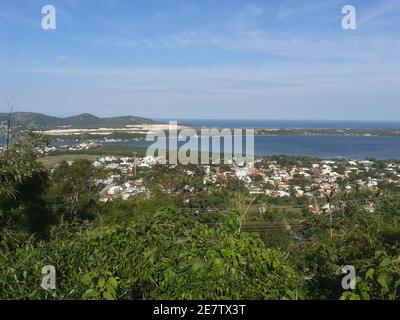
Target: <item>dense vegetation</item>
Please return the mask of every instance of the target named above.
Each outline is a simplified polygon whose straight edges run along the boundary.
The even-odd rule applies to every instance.
[[[24,112],[16,112],[12,114],[13,126],[22,129],[26,129],[31,127],[35,127],[41,129],[55,129],[60,127],[69,128],[117,128],[124,127],[128,125],[149,124],[159,123],[150,119],[134,116],[126,116],[105,118],[101,118],[87,113],[65,118],[54,117],[38,113]],[[8,121],[10,115],[7,113],[0,113],[0,123]]]
[[[217,187],[203,184],[195,173],[191,178],[177,169],[168,169],[162,166],[155,167],[151,174],[144,172],[143,177],[146,183],[153,185],[150,198],[100,203],[97,198],[99,180],[105,173],[92,167],[89,161],[77,159],[72,166],[62,162],[53,172],[48,172],[38,160],[34,147],[40,147],[47,141],[31,134],[28,138],[15,139],[12,147],[0,155],[0,298],[7,299],[261,299],[400,299],[400,202],[380,196],[375,212],[369,214],[355,198],[349,200],[341,219],[331,222],[322,215],[308,215],[300,210],[283,216],[278,203],[275,211],[256,213],[245,210],[252,203],[258,203],[246,191],[238,180],[221,181]],[[40,287],[42,277],[41,268],[46,265],[54,265],[57,272],[57,289],[48,291]],[[341,285],[342,265],[353,265],[357,273],[357,286],[355,290],[345,291]],[[246,232],[244,222],[261,218],[275,226],[261,232]],[[304,223],[295,230],[300,241],[289,240],[293,232],[286,229],[286,218],[305,219]],[[186,195],[175,193],[188,185],[198,191],[197,196],[188,203]],[[195,214],[188,207],[198,210],[208,208],[224,208],[222,212],[206,216]],[[209,222],[219,222],[211,226]]]

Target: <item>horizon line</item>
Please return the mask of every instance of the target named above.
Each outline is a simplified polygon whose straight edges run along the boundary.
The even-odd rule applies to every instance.
[[[400,123],[400,119],[393,120],[385,119],[344,119],[311,119],[299,118],[300,119],[287,118],[229,118],[189,117],[170,117],[170,118],[155,116],[156,117],[141,115],[126,114],[104,115],[99,115],[89,112],[83,112],[70,115],[53,115],[48,113],[33,111],[15,111],[12,113],[32,113],[41,114],[47,116],[61,118],[65,118],[87,114],[100,118],[126,117],[130,116],[134,117],[145,118],[152,120],[163,121],[174,121],[189,120],[222,121],[259,121],[304,121],[315,122],[319,121],[346,122],[379,122]],[[7,112],[0,112],[0,113],[9,113]]]

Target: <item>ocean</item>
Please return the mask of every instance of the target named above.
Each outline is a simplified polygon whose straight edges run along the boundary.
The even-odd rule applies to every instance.
[[[223,119],[176,119],[177,123],[183,125],[188,125],[197,127],[218,128],[288,128],[292,129],[296,128],[305,129],[309,129],[313,128],[320,129],[328,128],[331,129],[346,129],[344,128],[353,129],[400,129],[400,121],[359,121],[319,120],[262,120],[254,119],[250,120],[242,119],[227,120]],[[169,119],[155,119],[162,122],[168,123]]]

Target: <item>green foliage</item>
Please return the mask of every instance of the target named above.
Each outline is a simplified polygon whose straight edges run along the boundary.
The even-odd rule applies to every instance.
[[[96,214],[98,193],[101,187],[96,180],[104,176],[103,172],[98,170],[93,167],[90,161],[81,159],[74,161],[71,165],[64,161],[55,170],[52,176],[50,186],[46,192],[47,201],[50,205],[52,210],[61,223],[66,222],[71,222],[77,219],[81,219],[94,218]]]
[[[59,118],[37,113],[25,112],[13,112],[13,122],[15,126],[26,129],[32,126],[42,129],[51,129],[58,128],[61,126],[66,126],[76,128],[121,128],[129,125],[148,124],[159,123],[150,119],[133,116],[125,116],[105,118],[100,118],[90,114],[86,113],[64,118]],[[9,117],[9,113],[0,113],[0,122],[7,121]]]
[[[63,161],[51,174],[37,161],[40,149],[47,142],[41,137],[30,132],[13,139],[13,146],[0,157],[0,299],[257,299],[400,299],[400,202],[387,199],[384,195],[374,195],[369,192],[342,196],[347,205],[338,218],[337,213],[332,221],[325,215],[311,215],[295,207],[290,211],[284,208],[293,203],[290,198],[274,199],[260,196],[254,203],[243,183],[235,178],[219,181],[215,184],[204,184],[201,178],[204,174],[200,168],[191,166],[192,176],[180,167],[156,166],[153,171],[143,173],[145,183],[151,188],[151,197],[146,199],[117,200],[107,204],[98,204],[97,197],[103,172],[95,169],[88,160],[77,160],[71,165]],[[57,290],[47,291],[39,287],[42,277],[41,268],[46,265],[54,265],[57,273]],[[356,290],[344,291],[341,286],[342,265],[354,265],[357,276]],[[260,219],[267,223],[264,233],[246,233],[244,226],[247,221],[256,222]],[[375,212],[366,211],[358,198],[362,196],[375,198]],[[277,161],[301,165],[311,160],[307,158],[277,158]],[[256,202],[269,204],[273,210],[266,213],[257,210]],[[213,209],[205,216],[195,216],[187,207],[208,213],[207,209]],[[296,234],[292,231],[286,219],[296,219]],[[300,240],[293,242],[288,236],[297,234]],[[217,227],[208,227],[204,222],[211,222]],[[224,211],[216,213],[218,207]]]
[[[24,134],[12,135],[12,144],[9,149],[0,153],[0,239],[8,235],[18,233],[12,232],[6,232],[6,230],[13,229],[35,233],[43,237],[47,233],[51,220],[51,216],[46,207],[42,194],[47,184],[47,173],[38,160],[38,155],[40,151],[48,142],[46,138],[29,130]]]
[[[369,268],[367,272],[364,273],[363,277],[357,277],[356,288],[355,292],[347,292],[343,293],[340,299],[345,300],[363,300],[378,299],[395,300],[399,299],[399,295],[398,291],[400,287],[400,256],[393,258],[387,255],[386,252],[380,251],[376,251],[374,259],[374,267]]]
[[[111,272],[104,272],[104,274],[100,274],[96,272],[92,271],[92,272],[87,273],[82,277],[81,281],[84,286],[89,287],[83,295],[83,299],[92,299],[96,300],[100,299],[109,300],[116,300],[117,296],[118,283],[118,279],[113,277]]]
[[[388,203],[384,201],[379,204],[374,213],[368,213],[354,203],[349,205],[346,210],[346,215],[340,224],[335,223],[323,222],[323,218],[318,216],[307,222],[304,235],[310,241],[310,245],[303,245],[303,254],[297,254],[293,257],[301,272],[308,275],[310,279],[308,283],[308,291],[313,293],[315,298],[344,299],[400,299],[400,293],[398,289],[400,281],[400,221],[398,207],[398,203]],[[342,265],[354,265],[357,276],[357,287],[355,291],[343,292],[339,284],[343,275],[340,270]]]
[[[79,298],[158,299],[294,299],[301,297],[302,280],[287,263],[283,255],[276,251],[267,249],[259,238],[246,233],[235,233],[232,228],[211,229],[196,222],[192,218],[173,208],[165,207],[143,217],[141,212],[132,212],[132,222],[125,221],[123,225],[95,228],[75,240],[55,242],[20,249],[14,254],[8,254],[1,257],[0,264],[5,271],[1,277],[2,298],[28,297],[33,299],[54,297],[49,293],[38,288],[41,266],[47,264],[55,265],[57,272],[57,283],[56,298],[63,299]],[[135,224],[136,215],[141,223]]]
[[[38,149],[44,147],[48,142],[44,136],[37,134],[32,131],[29,131],[24,134],[17,134],[12,136],[12,144],[9,149],[0,152],[0,201],[9,198],[15,197],[17,191],[16,189],[19,185],[23,184],[26,179],[32,177],[35,173],[39,172],[43,169],[41,165],[37,160],[38,156]]]

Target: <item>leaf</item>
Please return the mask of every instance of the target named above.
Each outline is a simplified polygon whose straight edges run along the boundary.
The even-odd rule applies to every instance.
[[[90,273],[86,273],[82,278],[81,280],[84,285],[89,285],[91,282],[91,275]]]
[[[360,297],[361,295],[361,299],[364,300],[370,300],[370,296],[368,292],[363,290],[361,291],[360,292],[360,296],[356,294],[355,295],[359,298],[357,299],[351,299],[354,300],[360,300]]]
[[[113,293],[108,292],[105,292],[103,295],[103,298],[107,300],[114,300],[117,298],[111,294]]]
[[[107,291],[105,292],[108,292],[114,296],[115,298],[116,294],[116,291],[114,287],[109,284],[107,284]]]
[[[99,277],[98,282],[99,287],[104,287],[105,283],[105,279],[104,278],[100,278]]]
[[[116,279],[113,277],[111,277],[108,281],[108,282],[115,290],[118,286],[118,283]]]
[[[358,294],[352,293],[351,294],[349,297],[349,300],[360,300],[360,296]],[[365,300],[369,300],[369,298],[365,299],[364,296],[363,299]],[[362,294],[363,297],[363,294],[364,293],[360,293]]]
[[[280,262],[276,259],[273,259],[272,263],[272,267],[275,269],[276,269],[280,266]]]
[[[230,251],[226,249],[222,249],[221,252],[222,257],[225,258],[229,257],[230,255]]]
[[[93,298],[98,296],[98,292],[92,289],[89,289],[84,293],[83,298]]]
[[[293,290],[286,290],[286,292],[290,299],[295,300],[297,299],[297,291]]]
[[[385,257],[387,258],[383,259],[379,265],[381,267],[385,267],[391,264],[392,262],[392,261],[389,257]]]
[[[392,278],[388,273],[382,272],[378,274],[377,280],[385,289],[389,289],[390,283],[392,282]]]
[[[375,269],[371,268],[367,271],[366,276],[366,278],[369,279],[373,279],[374,273],[375,273]]]

